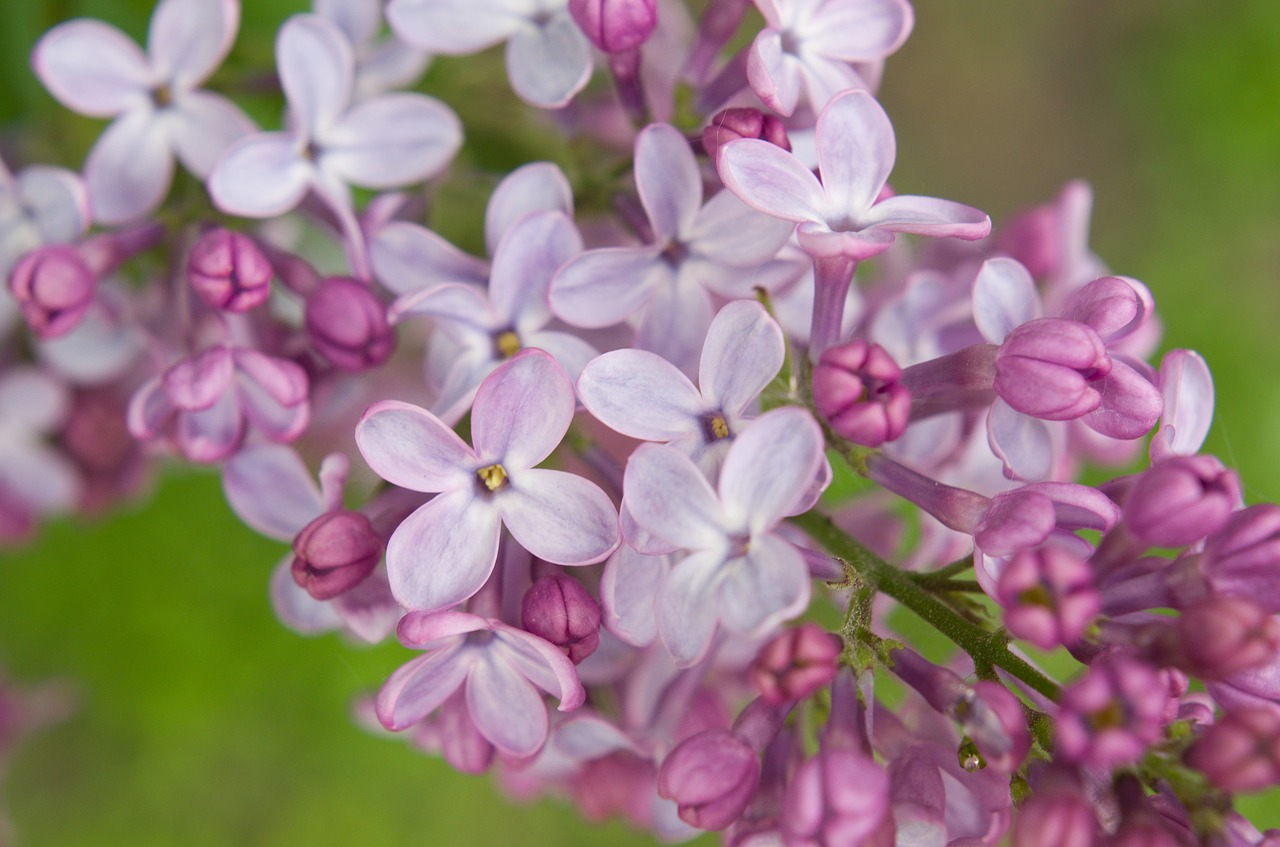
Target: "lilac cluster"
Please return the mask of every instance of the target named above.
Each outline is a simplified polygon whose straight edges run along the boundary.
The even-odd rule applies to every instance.
[[[672,0],[321,0],[283,24],[274,43],[282,128],[260,131],[229,96],[202,87],[232,48],[240,19],[237,0],[160,0],[144,51],[107,23],[71,20],[41,38],[32,62],[46,88],[70,110],[111,120],[79,174],[38,164],[0,178],[3,368],[0,372],[0,539],[23,539],[44,515],[96,508],[137,491],[157,456],[219,467],[229,505],[253,530],[291,545],[270,580],[280,620],[301,634],[337,630],[369,643],[393,637],[416,652],[368,703],[369,718],[470,774],[492,770],[514,796],[564,796],[591,819],[616,815],[671,842],[721,829],[728,845],[1141,844],[1273,844],[1232,811],[1231,795],[1280,783],[1280,505],[1245,505],[1237,475],[1200,449],[1212,420],[1213,385],[1204,361],[1183,349],[1148,363],[1160,337],[1151,294],[1139,280],[1109,274],[1087,245],[1090,189],[1078,183],[994,233],[988,216],[964,204],[894,190],[895,132],[875,93],[886,60],[911,33],[908,0],[755,0],[765,26],[743,40],[747,0],[711,0],[696,23]],[[484,212],[483,257],[462,251],[424,223],[451,213],[411,187],[462,171],[463,126],[445,101],[415,91],[432,54],[471,54],[501,43],[512,91],[529,106],[555,111],[605,187],[537,161],[503,175]],[[954,656],[930,662],[892,631],[885,615],[901,605],[955,642]],[[1023,644],[1075,659],[1061,682],[1039,667]],[[1096,488],[1074,481],[1085,466],[1122,469]],[[856,496],[829,492],[835,471],[864,478]],[[172,191],[175,158],[203,189]]]

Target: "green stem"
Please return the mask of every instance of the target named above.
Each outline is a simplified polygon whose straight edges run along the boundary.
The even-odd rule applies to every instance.
[[[1000,634],[988,632],[966,620],[906,574],[880,558],[841,530],[827,517],[815,511],[795,517],[791,520],[834,555],[844,560],[865,580],[872,584],[880,591],[893,598],[961,647],[977,661],[991,664],[1004,670],[1040,694],[1055,701],[1059,694],[1059,686],[1024,660],[1010,652]]]

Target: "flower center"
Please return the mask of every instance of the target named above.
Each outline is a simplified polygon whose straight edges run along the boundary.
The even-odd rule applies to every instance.
[[[521,350],[521,343],[519,337],[515,331],[511,330],[506,330],[494,335],[493,340],[495,355],[503,359],[509,359]]]
[[[712,442],[729,438],[731,433],[725,416],[719,412],[703,414],[701,420],[704,437],[707,442]]]
[[[162,109],[171,105],[173,101],[173,96],[172,91],[167,84],[161,84],[151,90],[151,98],[155,106]]]
[[[489,492],[495,492],[503,488],[509,484],[509,477],[504,467],[500,464],[495,464],[478,469],[477,474],[478,478]]]

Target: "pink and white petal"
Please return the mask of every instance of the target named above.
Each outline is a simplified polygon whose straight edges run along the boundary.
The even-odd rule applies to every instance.
[[[571,381],[575,381],[587,364],[599,355],[599,351],[577,336],[562,332],[544,331],[523,335],[524,347],[540,349],[550,354],[562,368]]]
[[[380,0],[313,0],[312,7],[314,12],[334,22],[357,48],[373,38],[377,34],[381,21],[382,13]]]
[[[748,406],[780,372],[785,356],[785,342],[781,329],[759,303],[745,300],[730,303],[723,307],[710,324],[701,355],[699,370],[699,384],[707,400],[728,414],[735,416],[743,414]]]
[[[843,213],[861,219],[865,210],[871,208],[893,169],[896,156],[896,142],[892,125],[882,107],[868,91],[854,90],[836,97],[828,104],[819,117],[816,131],[820,174],[832,212]]]
[[[992,451],[1003,463],[1005,476],[1009,478],[1036,481],[1048,479],[1052,474],[1055,462],[1055,441],[1052,434],[1052,424],[1018,412],[998,398],[993,404],[988,416],[988,440]]]
[[[1021,263],[1011,258],[997,257],[983,263],[975,279],[973,287],[973,307],[975,324],[987,342],[999,345],[1014,328],[1041,316],[1041,302],[1031,275]]]
[[[522,9],[502,0],[393,0],[387,5],[386,14],[389,26],[397,36],[409,43],[432,52],[453,55],[464,55],[476,52],[506,40],[527,23]]]
[[[471,427],[473,447],[482,462],[501,462],[511,474],[539,464],[559,445],[570,425],[576,404],[572,382],[551,356],[541,350],[525,349],[502,364],[480,384],[472,409]]]
[[[1091,327],[1109,345],[1120,339],[1131,335],[1149,316],[1151,307],[1149,291],[1142,286],[1147,295],[1145,302],[1127,278],[1108,276],[1093,280],[1070,294],[1060,316],[1082,322]]]
[[[752,537],[750,549],[745,556],[728,562],[721,566],[721,575],[716,588],[718,616],[725,628],[740,635],[765,636],[779,624],[801,614],[808,605],[810,593],[810,580],[808,568],[803,558],[791,544],[772,533]]]
[[[516,628],[500,624],[495,624],[495,640],[502,645],[501,655],[528,680],[560,701],[559,711],[570,711],[581,706],[585,700],[585,692],[574,664],[561,649],[543,639]]]
[[[328,19],[312,14],[300,14],[287,19],[278,32],[275,51],[279,78],[287,99],[294,126],[310,138],[322,136],[342,114],[350,102],[354,71],[354,57],[352,47],[340,29]]]
[[[35,341],[36,352],[41,362],[57,375],[81,386],[100,385],[120,379],[144,352],[146,342],[139,327],[107,305],[105,297],[100,296],[77,326],[63,336]],[[107,289],[101,287],[98,294],[103,295]]]
[[[415,491],[438,492],[460,488],[469,491],[473,482],[472,475],[476,460],[475,454],[456,433],[436,416],[417,406],[397,401],[382,401],[370,407],[356,426],[355,437],[357,447],[372,470],[390,483]]]
[[[265,133],[251,136],[233,144],[216,164],[208,180],[209,191],[215,205],[223,212],[246,217],[273,217],[293,209],[301,200],[314,180],[314,167],[302,158],[299,139],[290,133]]]
[[[202,180],[207,178],[222,155],[235,142],[255,132],[256,126],[236,105],[222,96],[203,91],[193,91],[182,95],[175,100],[175,106],[165,114],[174,152],[185,167]]]
[[[222,484],[224,493],[233,511],[248,526],[267,537],[289,542],[311,521],[324,511],[320,493],[306,466],[294,450],[280,445],[268,444],[251,447],[238,453],[223,467]]]
[[[810,109],[819,113],[833,100],[843,92],[853,89],[871,91],[869,84],[858,74],[854,67],[844,62],[810,55],[799,65]]]
[[[425,316],[435,319],[440,326],[454,338],[469,341],[476,335],[488,335],[502,328],[494,316],[484,289],[468,283],[446,283],[434,287],[412,290],[396,299],[388,310],[388,320],[394,325],[411,316]]]
[[[625,544],[606,561],[600,587],[600,594],[604,612],[604,623],[608,629],[624,641],[634,646],[643,647],[651,643],[657,635],[655,612],[655,602],[662,579],[670,568],[670,558],[666,556],[645,556]]]
[[[23,169],[15,178],[14,187],[24,209],[45,243],[63,243],[73,241],[85,232],[90,222],[89,200],[85,186],[79,176],[63,168],[37,165]]]
[[[284,404],[265,390],[262,385],[240,374],[236,382],[236,392],[243,412],[255,429],[271,440],[280,443],[288,443],[297,439],[305,430],[310,422],[310,404],[304,399],[295,403]]]
[[[776,525],[806,493],[819,473],[824,456],[824,440],[818,424],[807,411],[797,407],[784,407],[766,413],[755,420],[736,437],[721,469],[718,488],[729,525],[735,531],[747,531],[754,536]]]
[[[822,186],[812,172],[791,154],[768,142],[758,139],[739,139],[724,145],[717,157],[717,168],[727,187],[748,205],[763,213],[795,222],[826,220],[827,199]]]
[[[162,377],[157,376],[143,383],[132,395],[126,414],[126,427],[133,437],[142,441],[154,440],[164,428],[175,411],[164,390]]]
[[[685,136],[674,127],[666,124],[652,124],[641,131],[635,142],[635,179],[638,192],[652,227],[655,243],[662,245],[676,239],[684,240],[691,234],[702,203],[702,182],[694,155]]]
[[[769,28],[759,32],[751,47],[747,60],[747,78],[752,89],[766,105],[785,117],[791,115],[797,106],[802,84],[799,60],[783,48],[782,35],[777,29]]]
[[[0,464],[0,489],[13,496],[39,514],[71,511],[76,505],[82,489],[80,477],[70,462],[61,454],[38,442],[21,445],[5,445],[6,451]]]
[[[306,400],[308,396],[308,380],[305,370],[293,361],[266,355],[253,348],[235,348],[232,354],[236,367],[261,387],[269,396],[282,405],[295,405]]]
[[[883,229],[871,228],[860,231],[833,231],[824,223],[803,222],[797,227],[796,235],[799,246],[811,257],[820,258],[843,256],[859,261],[877,256],[891,246],[895,238],[894,233]]]
[[[583,243],[576,227],[568,216],[558,210],[530,214],[510,227],[494,253],[489,282],[489,295],[495,315],[502,325],[529,330],[542,329],[552,318],[547,301],[547,294],[553,275],[566,262],[583,251]]]
[[[431,714],[461,686],[474,666],[477,657],[460,642],[415,659],[397,669],[382,687],[376,699],[376,714],[383,726],[393,731],[406,729]]]
[[[688,375],[696,371],[701,348],[713,318],[714,307],[710,293],[693,280],[686,267],[680,269],[678,278],[667,284],[659,284],[640,319],[633,342],[635,347],[655,353],[670,361]]]
[[[819,25],[804,33],[805,48],[817,54],[847,62],[867,62],[882,58],[896,51],[905,41],[912,29],[914,21],[912,8],[906,0],[846,0],[839,3],[830,3],[824,6],[821,16],[814,19]]]
[[[341,620],[331,603],[316,600],[304,589],[297,585],[291,574],[292,552],[273,569],[270,581],[270,597],[274,612],[285,626],[301,635],[315,635],[334,630],[341,626]]]
[[[684,549],[719,549],[727,543],[726,532],[728,528],[723,509],[709,483],[691,459],[675,448],[663,445],[643,444],[635,450],[628,461],[624,476],[626,507],[638,526]]]
[[[672,364],[654,353],[633,349],[624,349],[603,354],[590,362],[579,377],[577,388],[583,404],[591,414],[615,431],[639,440],[668,442],[697,430],[699,416],[704,410],[703,398],[691,381]]]
[[[483,381],[500,363],[486,351],[475,348],[468,348],[454,360],[431,405],[431,410],[450,426],[456,425],[472,406],[476,392]],[[430,352],[433,356],[439,348],[433,345]]]
[[[639,525],[629,511],[624,497],[619,510],[619,521],[622,537],[625,543],[638,552],[644,555],[653,556],[667,555],[680,550],[679,546],[657,537]]]
[[[392,36],[375,43],[373,47],[364,51],[358,61],[354,86],[354,96],[357,101],[370,98],[395,89],[412,88],[422,78],[430,64],[431,54],[404,43]]]
[[[319,139],[323,149],[323,168],[338,175],[346,182],[375,189],[386,189],[420,181],[436,175],[453,159],[462,143],[461,125],[453,111],[436,99],[417,93],[392,93],[358,103],[348,111]]]
[[[403,616],[397,627],[397,638],[406,646],[418,649],[429,649],[446,646],[446,640],[477,631],[493,629],[492,622],[480,616],[458,611],[442,611],[434,612],[412,611]]]
[[[405,294],[447,282],[456,282],[483,285],[487,278],[487,267],[484,262],[463,252],[435,233],[418,224],[406,221],[393,221],[375,231],[370,241],[371,259],[376,279],[395,294]]]
[[[657,248],[620,247],[590,250],[567,262],[553,277],[549,293],[550,308],[555,315],[573,326],[588,328],[600,328],[623,322],[643,308],[653,294],[654,289],[671,278],[671,269],[660,257]]]
[[[549,162],[533,162],[517,168],[504,177],[490,196],[485,215],[485,238],[488,252],[493,255],[504,234],[519,220],[529,214],[541,211],[560,211],[571,217],[573,213],[573,195],[567,179],[558,166]]]
[[[548,729],[546,709],[541,696],[531,683],[506,661],[498,651],[490,649],[476,656],[466,686],[467,706],[478,731],[499,750],[515,757],[527,757],[537,752],[545,741]]]
[[[142,106],[149,101],[150,88],[159,82],[152,72],[147,58],[137,44],[115,28],[96,20],[79,19],[56,26],[42,37],[33,51],[32,63],[38,77],[51,94],[65,106],[81,114],[101,118],[110,117]]]
[[[397,624],[404,614],[404,610],[395,600],[391,593],[384,568],[378,568],[359,584],[330,601],[338,614],[343,627],[353,635],[369,644],[376,644],[385,640],[395,632]]]
[[[1160,368],[1160,384],[1164,402],[1164,412],[1160,439],[1161,445],[1174,455],[1193,455],[1198,452],[1210,429],[1215,402],[1212,376],[1203,358],[1195,350],[1171,350],[1164,356]]]
[[[1112,369],[1108,375],[1096,383],[1101,399],[1099,407],[1083,417],[1083,422],[1094,431],[1117,439],[1134,439],[1142,437],[1153,427],[1163,411],[1164,400],[1160,391],[1137,369],[1117,355],[1112,357]]]
[[[738,268],[753,266],[773,260],[787,242],[794,229],[793,223],[764,215],[748,206],[730,191],[722,190],[716,194],[703,206],[686,238],[691,248],[698,256]]]
[[[47,433],[60,426],[70,412],[72,399],[69,388],[37,367],[20,365],[11,367],[0,379],[0,421],[4,426],[6,435],[16,434],[15,429],[32,434]]]
[[[178,414],[175,437],[182,454],[193,462],[208,463],[221,461],[231,456],[239,447],[245,432],[245,420],[234,392],[226,392],[210,407],[194,411],[183,411]]]
[[[125,113],[115,120],[99,138],[87,157],[85,165],[85,180],[95,221],[109,225],[121,224],[138,218],[152,211],[161,203],[170,186],[174,167],[169,138],[159,122],[157,113],[147,107]]]
[[[1057,529],[1072,531],[1087,529],[1107,532],[1119,522],[1123,515],[1122,511],[1116,503],[1096,488],[1076,483],[1050,481],[1028,484],[1024,489],[1043,494],[1053,502]]]
[[[345,454],[335,452],[325,456],[321,463],[318,476],[322,509],[326,511],[340,510],[343,506],[343,493],[349,474],[350,464]]]
[[[516,94],[528,103],[545,108],[559,108],[567,104],[585,85],[592,73],[591,45],[565,9],[538,26],[523,26],[511,36],[506,45],[506,68],[509,81]]]
[[[909,195],[896,195],[874,205],[861,220],[866,230],[872,228],[938,237],[953,237],[965,240],[977,240],[987,236],[992,228],[990,218],[984,213],[972,207],[942,199]]]
[[[392,534],[387,546],[386,557],[388,576],[393,595],[405,609],[427,611],[447,609],[468,599],[484,585],[495,565],[501,524],[496,509],[469,489],[460,489],[441,494],[409,515]]]
[[[593,564],[606,558],[620,543],[617,512],[609,498],[597,485],[582,477],[566,472],[533,468],[511,474],[509,488],[493,497],[507,529],[519,544],[535,556],[551,563],[571,566]]]
[[[234,375],[234,359],[228,347],[220,345],[208,349],[194,358],[182,360],[167,370],[163,376],[165,393],[177,408],[185,410],[198,410],[210,407],[228,392]]]
[[[702,551],[688,556],[676,564],[663,580],[658,595],[655,611],[658,634],[678,667],[690,667],[702,660],[710,649],[719,620],[716,593],[717,583],[724,561],[720,551]]]
[[[164,0],[156,8],[151,19],[147,43],[148,51],[156,74],[177,89],[191,89],[212,74],[225,57],[235,38],[239,26],[240,8],[238,0]]]

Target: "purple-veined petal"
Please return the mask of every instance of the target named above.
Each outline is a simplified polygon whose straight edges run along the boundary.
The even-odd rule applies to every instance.
[[[476,657],[467,681],[466,692],[467,706],[478,731],[498,749],[513,756],[524,757],[535,754],[547,737],[548,723],[545,706],[535,687],[504,659],[498,651],[489,649]]]
[[[773,260],[786,243],[794,229],[793,223],[764,215],[746,205],[730,191],[722,190],[710,198],[699,212],[687,236],[690,248],[698,255],[735,268],[752,267]]]
[[[988,440],[993,453],[1003,462],[1005,475],[1010,478],[1035,481],[1049,478],[1052,473],[1055,454],[1051,424],[1016,411],[1002,400],[996,399],[988,415]]]
[[[501,525],[496,508],[468,488],[440,494],[405,518],[389,539],[386,552],[387,572],[393,595],[400,604],[410,610],[434,611],[454,606],[471,597],[484,585],[495,565]]]
[[[295,405],[306,400],[308,393],[308,381],[305,370],[296,363],[290,360],[269,356],[250,348],[235,348],[232,354],[236,367],[246,374],[277,402],[284,405]]]
[[[805,47],[818,54],[850,63],[873,61],[893,53],[903,44],[910,33],[914,22],[912,8],[906,0],[848,0],[838,3],[829,3],[824,6],[820,17],[815,16],[815,21],[822,24],[805,33]]]
[[[415,491],[438,492],[460,488],[470,491],[472,473],[476,460],[475,455],[462,439],[436,416],[417,406],[397,401],[383,401],[370,407],[356,426],[355,439],[363,457],[373,471],[391,483]]]
[[[175,88],[190,89],[213,73],[228,52],[238,30],[240,9],[238,0],[164,0],[155,9],[150,22],[147,47],[156,74]]]
[[[294,441],[303,433],[310,422],[310,406],[305,397],[292,403],[283,403],[260,383],[241,373],[236,380],[236,393],[243,413],[257,430],[274,442],[287,443]]]
[[[707,480],[691,459],[673,447],[645,443],[634,451],[628,461],[624,476],[626,507],[637,524],[660,538],[687,549],[721,548],[726,542],[726,522],[721,505]]]
[[[622,536],[626,544],[639,553],[650,556],[659,556],[671,554],[680,549],[677,545],[671,543],[652,534],[638,524],[630,512],[624,497],[619,509],[619,522]]]
[[[472,409],[472,439],[476,454],[484,461],[502,462],[509,474],[538,465],[559,445],[570,425],[576,404],[572,383],[559,365],[546,353],[539,350],[524,350],[497,368],[479,387]]]
[[[552,319],[547,302],[547,294],[553,275],[566,261],[582,252],[583,244],[576,227],[568,216],[558,210],[529,214],[510,227],[494,253],[489,283],[489,295],[495,315],[504,325],[539,329]]]
[[[569,711],[580,707],[585,700],[585,692],[575,666],[561,650],[545,640],[513,627],[495,624],[496,641],[502,646],[501,655],[520,671],[523,676],[535,685],[559,699],[559,711]]]
[[[584,565],[602,561],[619,545],[618,515],[608,497],[598,486],[586,479],[567,472],[530,468],[511,475],[509,488],[495,496],[495,503],[509,532],[526,549],[536,557],[560,565]]]
[[[1160,368],[1160,383],[1164,401],[1164,412],[1160,438],[1161,444],[1174,455],[1193,455],[1198,452],[1211,427],[1214,407],[1214,387],[1211,374],[1205,361],[1198,353],[1188,350],[1172,350],[1163,357]]]
[[[655,609],[658,634],[678,667],[689,667],[702,660],[711,646],[719,618],[716,602],[716,582],[724,561],[720,551],[702,551],[688,556],[676,563],[662,581]]]
[[[342,621],[331,603],[315,600],[306,590],[299,586],[292,577],[291,566],[294,556],[290,551],[273,570],[270,580],[270,597],[274,612],[285,626],[300,634],[313,635],[330,631],[341,626]]]
[[[108,225],[120,224],[137,218],[151,211],[161,203],[172,181],[173,159],[167,134],[158,123],[158,114],[149,108],[128,111],[115,120],[99,138],[90,152],[85,164],[85,180],[95,220]]]
[[[405,646],[421,649],[427,649],[446,645],[434,643],[440,642],[473,632],[493,629],[492,622],[482,617],[464,612],[452,611],[426,612],[414,611],[408,613],[402,618],[397,627],[397,637]]]
[[[812,172],[791,154],[766,141],[755,139],[739,139],[724,145],[718,155],[717,168],[728,189],[748,205],[763,213],[795,222],[812,221],[825,221],[827,200],[822,186]]]
[[[551,355],[564,370],[571,381],[575,381],[587,364],[600,354],[597,350],[581,338],[564,332],[542,331],[522,335],[524,347],[540,349]]]
[[[896,195],[874,205],[861,220],[866,227],[938,237],[953,237],[965,240],[976,240],[987,236],[992,228],[990,218],[980,210],[948,200],[910,195]]]
[[[346,37],[334,23],[318,15],[304,14],[291,17],[281,26],[276,41],[276,54],[279,77],[297,128],[311,138],[323,135],[349,105],[354,72],[354,58],[351,46]]]
[[[1112,356],[1112,368],[1109,374],[1096,384],[1102,401],[1097,408],[1083,417],[1084,423],[1101,434],[1120,439],[1133,439],[1142,437],[1153,427],[1163,411],[1163,397],[1158,389],[1138,370],[1118,356]]]
[[[802,557],[788,542],[772,533],[753,537],[746,555],[723,564],[716,589],[718,616],[726,629],[744,635],[764,635],[783,621],[796,617],[807,607],[810,593],[809,570]]]
[[[638,323],[633,343],[635,347],[656,353],[674,364],[687,374],[692,374],[696,371],[699,354],[713,317],[714,306],[709,292],[687,276],[687,271],[682,268],[676,278],[656,285],[652,296]]]
[[[444,380],[439,385],[437,394],[432,404],[432,411],[449,425],[454,425],[465,415],[472,405],[476,392],[483,381],[498,366],[498,360],[493,357],[491,351],[474,347],[464,348],[461,354],[452,359],[452,366],[448,370]],[[432,356],[441,348],[432,345],[430,351]],[[443,336],[443,332],[436,335]]]
[[[487,250],[493,256],[502,237],[515,223],[528,214],[541,211],[560,211],[571,217],[573,213],[573,195],[567,179],[558,166],[549,162],[534,162],[517,168],[504,177],[490,196],[485,215],[485,237]]]
[[[647,556],[624,544],[606,561],[600,587],[601,600],[604,610],[604,622],[607,628],[625,642],[634,646],[642,647],[652,643],[657,634],[655,614],[655,601],[661,581],[670,568],[670,559],[666,556]]]
[[[487,267],[484,262],[463,252],[435,233],[418,224],[406,221],[393,221],[377,230],[370,242],[371,259],[376,277],[388,290],[398,294],[405,294],[447,282],[458,282],[483,285],[487,278]]]
[[[406,317],[420,315],[434,318],[445,332],[460,340],[474,335],[489,334],[499,329],[484,291],[477,286],[463,283],[448,283],[429,288],[413,290],[399,297],[388,310],[388,320],[393,324],[403,321]]]
[[[833,213],[844,214],[859,218],[874,202],[892,170],[896,156],[896,142],[892,126],[882,107],[868,91],[854,90],[833,99],[820,114],[817,126],[817,145],[821,180]]]
[[[192,461],[205,463],[221,461],[229,457],[239,447],[245,431],[245,420],[234,392],[225,392],[212,406],[194,411],[185,411],[178,414],[175,437],[182,454]]]
[[[23,207],[44,243],[65,243],[78,238],[88,227],[90,216],[88,194],[79,176],[65,169],[38,165],[23,169],[14,179],[14,187]]]
[[[554,276],[549,290],[549,304],[555,315],[573,326],[588,328],[599,328],[622,322],[643,308],[652,296],[655,289],[671,278],[671,269],[660,257],[656,248],[619,247],[590,250],[568,261]]]
[[[582,402],[589,412],[615,431],[641,440],[667,442],[687,434],[698,426],[697,418],[704,410],[702,397],[690,380],[673,365],[655,354],[640,350],[626,349],[606,353],[591,361],[583,371],[577,385]]]
[[[973,293],[974,320],[983,337],[990,343],[1000,344],[1015,327],[1041,316],[1041,304],[1031,275],[1021,263],[1013,259],[998,256],[983,263],[974,282]]]
[[[722,308],[710,325],[702,351],[699,372],[699,384],[705,397],[729,415],[740,415],[780,371],[785,357],[785,343],[781,330],[760,304],[749,301],[735,301]]]
[[[819,472],[824,456],[823,437],[816,421],[804,410],[797,407],[786,407],[771,411],[759,417],[737,436],[722,466],[718,486],[729,525],[736,531],[748,531],[753,536],[773,526],[791,510],[808,489]]]
[[[565,10],[553,14],[544,23],[521,27],[508,40],[506,48],[506,65],[508,78],[515,93],[528,103],[545,108],[558,108],[566,105],[590,78],[592,67],[590,43]]]
[[[436,99],[417,93],[393,93],[357,103],[323,134],[322,167],[339,175],[345,181],[370,188],[385,189],[420,181],[438,174],[453,158],[462,142],[461,126],[453,111]]]
[[[397,669],[382,687],[376,699],[376,713],[383,726],[394,731],[405,729],[426,717],[450,697],[467,678],[476,658],[460,642],[450,646],[417,658]]]
[[[694,156],[688,142],[680,131],[668,124],[653,124],[641,131],[635,143],[635,176],[637,189],[652,226],[655,242],[663,245],[690,232],[701,207],[702,183]]]
[[[73,111],[93,117],[104,118],[140,107],[148,101],[150,88],[157,82],[146,57],[135,43],[117,29],[99,21],[80,19],[56,26],[44,35],[35,47],[32,60],[37,76],[54,97]]]
[[[313,0],[312,5],[314,12],[334,22],[344,33],[352,44],[358,47],[376,36],[381,22],[381,9],[382,3],[378,0]]]
[[[289,542],[312,520],[323,511],[320,493],[305,464],[294,450],[280,445],[268,444],[251,447],[238,453],[223,468],[222,484],[224,493],[232,509],[245,524],[267,537]]]
[[[463,55],[479,51],[507,39],[526,23],[522,9],[502,0],[391,0],[386,11],[388,23],[397,36],[409,43],[432,52],[454,55]]]
[[[59,426],[65,419],[71,408],[71,394],[67,387],[43,371],[33,366],[11,366],[0,378],[0,422],[4,423],[6,436],[18,429],[34,434],[48,432]]]
[[[251,136],[233,144],[223,155],[210,174],[208,185],[214,204],[225,213],[250,217],[272,217],[290,210],[299,203],[313,181],[314,168],[301,157],[298,138],[288,133],[265,133]]]
[[[840,94],[853,89],[871,91],[870,86],[850,64],[841,61],[813,55],[806,57],[800,67],[810,107],[818,113]]]
[[[789,116],[794,112],[798,103],[802,82],[799,60],[783,49],[781,32],[773,28],[767,28],[757,35],[750,49],[747,60],[747,78],[752,89],[765,104],[782,115]]]
[[[165,391],[172,403],[182,410],[196,410],[208,408],[226,394],[234,374],[234,361],[229,348],[220,345],[209,349],[194,358],[182,360],[167,370],[163,377]]]
[[[235,142],[255,132],[255,125],[231,101],[221,96],[203,91],[193,91],[182,95],[166,115],[174,152],[185,167],[201,179],[207,178],[223,153]]]

